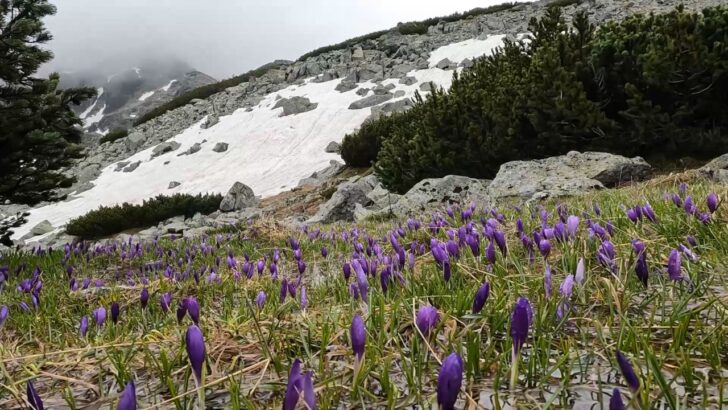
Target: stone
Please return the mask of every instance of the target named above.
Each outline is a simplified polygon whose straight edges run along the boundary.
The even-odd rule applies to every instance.
[[[341,145],[338,142],[332,141],[325,147],[325,152],[328,153],[340,153],[341,149]]]
[[[314,172],[311,176],[300,180],[298,184],[299,187],[304,186],[317,186],[321,185],[330,180],[340,173],[344,166],[343,164],[335,160],[331,160],[330,165],[322,170]]]
[[[405,94],[406,94],[404,90],[398,90],[394,92],[394,98],[399,98],[405,96]]]
[[[383,209],[391,206],[397,203],[401,199],[402,195],[397,194],[393,193],[386,189],[382,183],[378,183],[366,196],[371,200],[372,204],[371,208],[379,209]]]
[[[138,168],[140,166],[141,162],[142,161],[136,161],[132,163],[131,163],[123,169],[123,172],[132,172]]]
[[[379,85],[373,88],[372,92],[376,95],[386,95],[393,89],[397,87],[393,84],[387,84],[386,86],[384,85]]]
[[[350,91],[357,88],[358,87],[355,81],[346,81],[346,79],[339,82],[335,88],[335,90],[341,92],[341,93],[345,92]]]
[[[193,154],[201,150],[201,144],[196,142],[189,148],[185,151],[179,154],[178,155],[178,156],[189,155]]]
[[[236,182],[229,190],[221,202],[219,209],[224,212],[236,211],[242,209],[257,206],[258,201],[254,194],[253,190],[248,186],[240,182]]]
[[[415,84],[418,82],[416,78],[415,77],[407,76],[402,78],[399,81],[400,84],[407,85],[407,86]]]
[[[168,189],[172,189],[177,187],[181,185],[181,183],[177,181],[171,181],[168,185]]]
[[[452,205],[465,206],[471,202],[475,202],[479,207],[490,206],[490,199],[487,189],[490,181],[454,175],[449,175],[442,178],[432,178],[422,180],[405,193],[395,204],[390,207],[385,207],[381,213],[391,213],[401,217],[416,214],[431,210],[440,209]]]
[[[273,109],[282,108],[284,109],[280,116],[280,117],[297,114],[313,110],[318,106],[318,103],[312,103],[307,97],[293,96],[295,97],[280,99],[273,107]]]
[[[650,167],[641,157],[630,158],[606,153],[592,152],[581,153],[573,151],[565,155],[530,161],[513,161],[503,164],[487,190],[492,199],[518,198],[528,200],[535,200],[551,197],[558,197],[582,194],[591,191],[615,186],[622,182],[642,180],[649,175]]]
[[[466,58],[460,62],[459,67],[467,68],[471,68],[474,64],[474,63],[471,59],[467,58]]]
[[[703,176],[717,182],[722,183],[728,183],[728,154],[724,154],[709,162],[709,163],[698,169],[698,172]]]
[[[383,95],[372,95],[353,102],[347,107],[351,110],[361,109],[374,106],[385,102],[393,98],[393,94],[389,93]]]
[[[229,146],[227,143],[223,142],[217,142],[213,148],[214,153],[215,152],[220,153],[227,151]]]
[[[121,161],[117,163],[116,162],[116,167],[114,171],[117,172],[119,172],[128,165],[129,165],[130,162],[126,161]]]
[[[419,89],[420,91],[427,92],[431,92],[433,89],[433,83],[431,82],[425,82],[421,84],[420,83]]]
[[[364,53],[361,47],[357,47],[352,50],[351,60],[363,60],[364,58]]]
[[[213,220],[211,225],[216,228],[226,227],[227,226],[234,226],[241,222],[246,222],[249,220],[255,220],[260,218],[262,214],[262,210],[256,207],[251,207],[249,208],[245,208],[235,212],[229,212],[219,215]]]
[[[208,116],[203,124],[201,124],[201,128],[203,129],[207,129],[212,127],[218,123],[219,123],[219,116],[215,115],[216,114],[212,114]]]
[[[147,139],[145,133],[137,131],[132,132],[125,138],[123,140],[127,152],[137,152],[144,144]]]
[[[365,96],[369,93],[370,89],[368,88],[359,88],[358,90],[357,88],[356,94],[363,97],[364,96]]]
[[[446,58],[445,58],[441,60],[436,64],[437,69],[438,68],[444,70],[452,69],[456,68],[457,64],[453,63],[453,62]]]
[[[352,181],[348,181],[338,186],[336,190],[328,201],[321,205],[317,213],[306,222],[311,223],[330,223],[340,221],[354,221],[354,213],[357,203],[366,206],[371,205],[371,200],[366,196],[379,182],[375,175],[371,175]]]
[[[37,236],[46,234],[52,232],[54,229],[53,225],[47,220],[44,220],[39,223],[33,227],[31,228],[30,232],[33,236]]]
[[[179,148],[181,144],[175,141],[168,141],[170,142],[165,142],[158,145],[152,150],[152,158],[154,158],[167,153],[175,150]]]

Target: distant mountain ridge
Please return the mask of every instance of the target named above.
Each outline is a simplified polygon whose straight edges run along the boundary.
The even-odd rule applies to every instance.
[[[218,81],[208,75],[192,69],[184,63],[163,65],[153,64],[142,66],[133,66],[111,74],[90,71],[62,73],[62,87],[90,86],[97,89],[98,96],[73,109],[84,122],[83,128],[86,132],[104,135],[114,129],[131,127],[135,119],[147,112],[191,90]]]

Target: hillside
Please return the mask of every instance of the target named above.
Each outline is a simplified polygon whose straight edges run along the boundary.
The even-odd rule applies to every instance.
[[[32,227],[47,219],[56,232],[69,220],[99,206],[125,202],[137,203],[159,193],[224,193],[235,182],[240,181],[250,186],[258,196],[269,196],[295,187],[299,180],[329,165],[329,161],[339,159],[338,154],[324,152],[329,143],[341,141],[344,135],[356,129],[369,118],[408,108],[415,91],[428,94],[431,83],[448,88],[454,71],[470,64],[473,58],[490,52],[507,37],[516,38],[526,30],[529,18],[543,15],[549,1],[517,5],[507,9],[450,22],[440,22],[427,28],[427,34],[403,35],[396,29],[344,49],[327,51],[279,69],[271,69],[263,75],[211,96],[176,109],[133,128],[127,138],[94,149],[72,172],[79,176],[79,182],[69,190],[70,200],[32,210],[28,224],[17,230],[16,239],[25,236]],[[579,10],[588,10],[595,24],[635,13],[671,10],[678,2],[631,2],[611,1],[602,3],[576,2],[563,8],[567,20]],[[719,3],[714,1],[703,1],[689,6],[696,9]]]

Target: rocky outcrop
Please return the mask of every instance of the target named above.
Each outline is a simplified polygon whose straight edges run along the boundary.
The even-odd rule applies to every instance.
[[[350,104],[348,108],[351,110],[356,110],[374,106],[385,102],[393,98],[393,94],[388,92],[385,94],[374,94],[356,101]]]
[[[238,211],[246,208],[250,208],[257,205],[258,201],[254,194],[253,190],[248,186],[240,182],[236,182],[229,190],[221,202],[219,209],[223,212]]]
[[[154,158],[167,153],[178,149],[181,145],[180,143],[173,141],[165,142],[156,146],[152,151],[152,158]]]
[[[290,98],[283,98],[277,101],[272,109],[283,108],[283,111],[280,117],[297,114],[313,110],[318,106],[318,103],[313,103],[306,97],[295,96]]]
[[[354,212],[358,204],[363,206],[367,206],[371,204],[371,200],[367,196],[379,182],[375,176],[370,175],[355,180],[346,182],[340,185],[329,200],[321,206],[316,214],[306,222],[311,223],[330,223],[338,221],[354,221]]]
[[[723,154],[702,167],[698,170],[700,174],[704,176],[717,182],[724,183],[728,183],[728,154]]]
[[[588,152],[582,153],[572,151],[565,155],[530,161],[514,161],[503,164],[488,189],[489,196],[494,199],[517,198],[530,200],[579,194],[598,189],[615,186],[622,182],[637,181],[644,179],[649,175],[650,167],[642,157],[631,158],[605,153]]]
[[[325,152],[330,153],[340,153],[341,149],[341,145],[338,142],[332,141],[325,147]]]
[[[421,213],[430,210],[439,209],[451,205],[459,205],[464,206],[474,201],[480,206],[485,206],[489,201],[488,188],[490,181],[454,175],[450,175],[442,178],[432,178],[422,180],[405,193],[391,208],[391,213],[400,216],[404,216]],[[389,209],[384,209],[389,213]]]
[[[344,167],[344,165],[337,161],[331,159],[330,165],[322,170],[315,172],[310,176],[299,181],[298,185],[299,187],[306,186],[318,186],[324,184],[338,175]]]
[[[215,152],[220,153],[227,151],[229,146],[227,143],[223,142],[219,142],[217,143],[216,143],[212,150]]]

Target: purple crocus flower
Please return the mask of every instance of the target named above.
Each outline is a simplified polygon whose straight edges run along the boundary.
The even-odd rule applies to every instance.
[[[496,230],[495,230],[493,234],[493,238],[501,253],[504,257],[507,255],[507,244],[506,240],[505,235],[502,231]]]
[[[192,321],[197,325],[199,325],[200,306],[198,302],[195,297],[191,296],[187,298],[186,308],[189,315]]]
[[[420,331],[425,337],[429,335],[431,329],[435,327],[439,320],[439,314],[436,308],[430,305],[425,305],[420,307],[416,315],[416,325]]]
[[[120,311],[120,307],[118,303],[117,302],[113,302],[110,307],[110,311],[111,315],[112,323],[117,324],[118,322]]]
[[[176,309],[176,314],[178,322],[180,324],[187,312],[187,305],[188,301],[187,298],[183,298],[178,304],[177,311]]]
[[[698,256],[689,248],[686,246],[682,244],[681,243],[678,247],[679,251],[683,253],[688,259],[691,262],[695,262],[698,260]]]
[[[136,395],[136,391],[134,382],[130,381],[125,387],[120,396],[117,409],[120,410],[137,410]]]
[[[717,195],[713,192],[712,192],[707,195],[706,199],[706,203],[710,213],[714,213],[717,209],[719,203],[719,199]]]
[[[682,207],[683,203],[682,199],[681,198],[677,193],[673,193],[671,196],[671,199],[674,205],[679,208]]]
[[[256,305],[257,305],[259,309],[263,309],[264,306],[266,301],[266,294],[265,292],[261,290],[257,295],[256,298]]]
[[[106,309],[103,307],[99,307],[93,311],[93,317],[96,324],[99,328],[103,326],[105,322],[106,318]]]
[[[632,244],[634,250],[637,255],[635,269],[636,274],[638,278],[643,284],[646,288],[647,284],[649,275],[649,270],[646,259],[646,249],[645,245],[642,241],[634,240]]]
[[[690,246],[694,247],[698,246],[698,243],[696,239],[693,235],[688,235],[687,238],[687,240],[690,245]]]
[[[304,310],[306,309],[308,305],[308,301],[306,287],[302,285],[300,295],[300,301],[301,309]]]
[[[678,281],[682,279],[681,268],[681,258],[680,253],[677,249],[672,249],[669,256],[668,261],[667,269],[670,279],[674,281]]]
[[[626,408],[622,400],[622,398],[620,392],[618,388],[614,388],[610,399],[609,406],[609,410],[625,410]]]
[[[289,375],[283,406],[283,410],[295,410],[299,400],[300,393],[303,389],[303,379],[301,375],[300,364],[300,360],[296,359],[292,365]]]
[[[303,392],[305,405],[307,410],[317,410],[315,398],[315,392],[313,383],[312,372],[308,370],[303,378]]]
[[[205,359],[206,351],[204,337],[200,329],[195,325],[190,325],[186,331],[185,340],[186,348],[190,364],[194,374],[198,387],[201,385],[203,367]]]
[[[44,406],[42,401],[39,395],[36,391],[33,385],[32,381],[28,380],[26,387],[27,400],[33,410],[43,410]]]
[[[463,363],[461,357],[456,353],[451,353],[443,362],[438,376],[437,385],[437,402],[442,410],[453,410],[459,393],[461,388],[463,377]]]
[[[87,316],[83,316],[80,321],[79,332],[81,337],[85,337],[87,333],[88,329],[88,318]]]
[[[567,219],[566,224],[566,230],[569,237],[570,238],[575,238],[577,233],[580,221],[579,217],[578,217],[574,215],[570,215]]]
[[[352,283],[350,284],[349,285],[349,292],[353,299],[356,300],[359,298],[359,291],[357,285],[353,283]]]
[[[573,292],[573,288],[575,283],[574,275],[567,275],[560,287],[560,292],[563,297],[568,300],[571,296]]]
[[[626,212],[627,217],[633,222],[635,223],[637,222],[639,218],[635,208],[629,208]]]
[[[646,203],[642,208],[642,214],[650,221],[654,223],[657,222],[657,218],[655,213],[653,209],[649,203]]]
[[[140,295],[140,301],[142,309],[145,309],[148,303],[149,297],[149,292],[147,288],[143,288]]]
[[[347,262],[343,264],[342,268],[344,276],[344,277],[347,281],[350,277],[351,275],[351,265]]]
[[[529,300],[520,296],[514,308],[511,318],[511,328],[510,332],[513,342],[513,350],[514,356],[519,353],[528,336],[532,313],[532,309]]]
[[[160,306],[163,312],[169,312],[172,301],[172,294],[168,292],[163,294],[162,294],[160,298]]]
[[[552,284],[552,274],[550,265],[547,264],[545,269],[544,278],[544,283],[545,295],[547,299],[551,297],[553,285]]]
[[[496,256],[495,247],[493,241],[489,241],[489,243],[487,247],[486,246],[485,254],[486,258],[490,264],[495,264],[496,260]]]
[[[0,326],[4,325],[3,324],[7,319],[9,314],[9,310],[7,306],[6,305],[2,305],[1,307],[0,305]]]
[[[631,364],[625,355],[621,351],[617,350],[616,353],[616,358],[621,372],[627,384],[632,391],[635,392],[639,389],[640,385],[639,380]]]
[[[360,315],[356,314],[353,319],[351,324],[350,333],[352,344],[352,349],[358,360],[361,360],[363,356],[365,351],[366,335],[366,331],[364,323]]]
[[[321,249],[321,254],[323,258],[326,258],[328,255],[328,250],[326,246],[323,246]]]
[[[686,213],[693,215],[697,212],[697,206],[695,205],[691,196],[687,196],[684,202],[683,207]]]
[[[583,258],[580,258],[577,264],[576,273],[575,272],[574,278],[577,284],[582,285],[583,285],[585,278],[585,263]]]
[[[285,300],[288,292],[288,282],[286,278],[284,278],[281,283],[280,294],[280,301],[282,304]]]
[[[548,239],[541,239],[538,244],[539,246],[539,250],[543,257],[546,258],[549,256],[551,249],[551,245]]]
[[[484,282],[481,286],[477,291],[474,298],[472,310],[473,314],[476,314],[481,312],[489,296],[490,286],[488,282]]]

